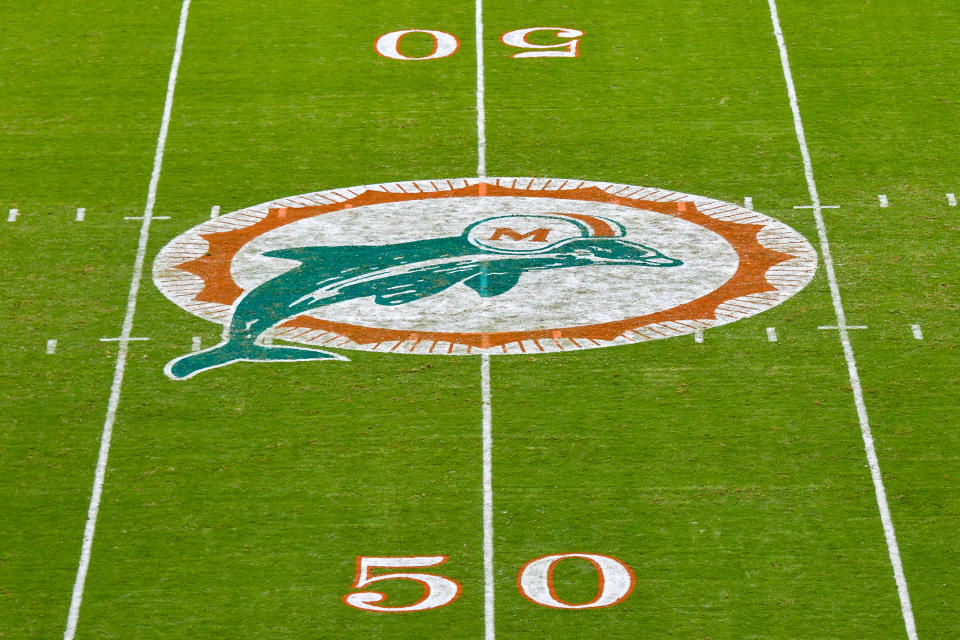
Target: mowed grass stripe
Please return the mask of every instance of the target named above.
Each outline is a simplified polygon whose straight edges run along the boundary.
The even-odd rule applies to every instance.
[[[707,332],[703,345],[689,339],[569,355],[495,359],[498,625],[501,637],[652,637],[903,637],[860,440],[837,425],[857,423],[835,337],[815,327],[835,323],[822,274],[803,294],[760,316]],[[213,345],[220,328],[186,315],[148,288],[140,299],[152,340],[137,347],[113,456],[103,522],[84,618],[94,606],[90,632],[105,637],[369,635],[375,637],[476,637],[483,633],[477,360],[361,355],[337,372],[310,365],[228,368],[187,391],[158,375],[164,362],[189,350],[193,335]],[[915,59],[956,34],[942,3],[925,1],[913,17],[939,36],[899,38],[895,9],[841,5],[827,15],[791,5],[788,15],[812,35],[799,47],[798,82],[811,87],[813,156],[832,155],[823,183],[842,208],[827,214],[851,321],[872,327],[855,336],[895,511],[909,514],[901,538],[917,603],[922,637],[949,636],[957,611],[951,523],[957,503],[951,483],[952,362],[950,218],[943,196],[950,156],[925,167],[923,138],[949,136],[949,121],[920,114],[942,107],[951,87],[939,71],[921,68],[916,110],[893,88],[913,85],[873,71],[901,67],[881,58],[893,49]],[[386,15],[373,8],[305,7],[200,7],[203,38],[184,73],[159,207],[174,218],[154,226],[153,251],[222,202],[225,211],[278,196],[389,179],[471,174],[475,167],[475,76],[470,5],[439,16],[435,8],[407,1]],[[491,69],[491,173],[615,179],[738,200],[749,192],[760,209],[814,237],[802,181],[763,3],[731,15],[728,6],[540,6],[492,6],[487,62]],[[81,465],[57,447],[94,413],[88,441],[96,441],[114,347],[103,344],[77,352],[75,337],[114,335],[129,277],[133,228],[98,223],[97,194],[122,184],[128,162],[111,162],[99,182],[89,164],[56,170],[63,183],[42,186],[44,171],[15,170],[20,191],[49,192],[72,219],[75,190],[92,203],[82,232],[64,229],[29,205],[5,238],[64,258],[63,278],[14,258],[8,278],[27,273],[26,294],[12,305],[7,380],[14,423],[3,437],[11,464],[3,494],[15,496],[13,537],[0,570],[0,586],[14,585],[15,607],[0,610],[0,629],[48,637],[44,621],[62,625],[62,594],[53,620],[22,594],[69,588],[76,552],[48,554],[70,504],[81,523],[95,447]],[[450,609],[411,617],[367,615],[343,606],[356,554],[440,554],[439,543],[461,545],[442,571],[465,584],[465,596]],[[607,611],[570,613],[544,610],[517,596],[516,569],[536,555],[560,551],[611,553],[630,562],[641,580],[629,600]],[[575,67],[512,61],[495,36],[536,23],[583,28],[588,35]],[[464,48],[450,60],[406,65],[378,59],[369,46],[379,34],[407,26],[443,29],[460,35]],[[852,157],[867,138],[882,170],[906,176],[884,219],[851,204],[876,167]],[[592,574],[575,564],[557,570],[561,596],[589,598]],[[908,161],[893,163],[883,136],[864,137],[856,122],[890,122]],[[915,228],[910,208],[934,223],[935,246],[902,242],[902,230]],[[131,171],[131,193],[119,214],[137,216],[142,203],[142,171]],[[157,115],[128,152],[148,166]],[[920,310],[926,339],[913,342],[904,316]],[[49,336],[60,338],[55,355],[34,359]],[[399,586],[388,596],[410,603],[420,590]],[[123,157],[116,143],[82,158]],[[169,32],[157,27],[156,50],[169,51]],[[917,273],[926,270],[942,280],[931,290]],[[779,328],[777,344],[762,339],[767,326]],[[23,428],[46,420],[64,425],[60,429]],[[854,103],[860,118],[836,118]],[[41,575],[23,569],[32,563],[53,569]],[[885,97],[877,106],[849,93]],[[894,190],[869,185],[869,199]],[[133,74],[143,67],[125,60],[119,67]],[[929,189],[944,211],[927,207]],[[63,155],[38,153],[54,166]]]
[[[178,384],[163,377],[163,363],[190,350],[193,335],[213,345],[221,328],[188,315],[152,289],[141,293],[137,330],[151,337],[145,356],[128,369],[123,411],[115,428],[110,489],[104,496],[98,540],[105,550],[103,561],[92,564],[84,607],[88,633],[110,637],[169,637],[186,633],[199,637],[425,637],[440,627],[448,638],[475,638],[483,634],[483,598],[480,394],[477,359],[350,353],[351,363],[238,364]],[[386,180],[471,175],[476,167],[475,62],[466,39],[449,63],[401,63],[377,56],[371,45],[379,35],[411,24],[469,34],[474,28],[473,6],[438,8],[409,1],[384,9],[278,3],[267,7],[194,5],[157,208],[181,212],[176,225],[153,228],[151,253],[176,234],[209,217],[212,202],[226,212],[277,197]],[[464,594],[454,605],[427,615],[376,615],[345,606],[340,598],[351,590],[357,555],[399,556],[449,554],[440,572],[464,584]],[[390,603],[414,602],[423,592],[416,585],[384,585]]]
[[[162,117],[142,220],[124,317],[120,334],[116,339],[118,346],[113,379],[111,385],[86,522],[83,535],[81,553],[73,589],[64,636],[64,640],[72,640],[76,633],[102,496],[113,429],[120,403],[130,340],[144,340],[132,337],[138,294],[140,289],[157,190],[162,168],[165,147],[173,105],[177,75],[182,53],[190,4],[190,0],[184,0],[181,8],[176,39],[167,86]],[[113,339],[100,338],[105,341]]]
[[[925,0],[908,11],[903,6],[839,3],[823,13],[800,5],[781,6],[782,20],[803,30],[804,38],[789,42],[797,83],[803,87],[803,113],[815,162],[828,168],[817,177],[822,188],[844,205],[834,220],[827,216],[850,321],[871,327],[853,337],[914,606],[919,638],[951,637],[960,619],[960,570],[955,524],[960,513],[960,496],[954,474],[960,443],[953,425],[960,392],[953,383],[957,348],[958,272],[953,250],[958,238],[955,210],[944,200],[944,192],[953,191],[959,151],[951,141],[960,121],[954,105],[960,82],[953,72],[960,56],[960,19],[952,2]],[[913,340],[910,324],[920,323],[924,341]],[[889,208],[876,206],[875,192],[888,195]]]
[[[3,505],[0,581],[4,595],[0,613],[0,633],[16,638],[57,637],[63,633],[76,569],[104,412],[110,388],[115,347],[97,340],[115,334],[121,321],[131,265],[136,249],[136,225],[122,219],[143,211],[144,172],[150,169],[169,65],[171,34],[176,33],[177,15],[145,15],[139,7],[94,3],[49,3],[30,9],[11,6],[2,20],[8,47],[3,77],[6,116],[0,138],[3,197],[23,211],[17,222],[4,229],[0,259],[3,265],[2,312],[4,327],[0,440],[0,501]],[[55,355],[46,355],[42,345],[51,338],[58,340]],[[76,221],[77,207],[86,209],[83,222]]]
[[[828,238],[809,150],[807,144],[788,54],[775,0],[769,0],[770,13],[780,53],[782,66],[809,193],[820,242],[820,248],[828,280],[837,323],[837,328],[848,370],[851,388],[876,496],[878,507],[895,579],[907,636],[912,640],[916,640],[917,634],[910,596],[896,535],[869,420],[860,376],[851,342]]]
[[[580,551],[611,554],[631,564],[639,579],[634,595],[617,607],[590,615],[564,616],[509,599],[514,588],[503,578],[498,595],[498,632],[509,638],[535,627],[545,637],[825,637],[893,636],[903,630],[886,552],[879,529],[843,361],[834,337],[819,335],[815,327],[834,322],[828,284],[821,273],[805,292],[759,317],[708,331],[703,344],[674,340],[581,354],[496,360],[497,444],[495,473],[497,492],[497,567],[511,567],[538,553]],[[717,2],[694,7],[622,7],[614,24],[608,21],[607,8],[569,2],[562,14],[526,2],[521,9],[530,22],[575,28],[586,32],[577,61],[528,61],[523,67],[504,57],[488,59],[488,163],[492,173],[509,174],[521,168],[559,177],[595,177],[692,192],[736,201],[750,193],[758,209],[816,237],[810,213],[792,208],[807,202],[776,48],[765,4],[732,12]],[[762,338],[765,326],[785,327],[796,339],[771,343]],[[502,6],[486,28],[505,32],[511,22]]]

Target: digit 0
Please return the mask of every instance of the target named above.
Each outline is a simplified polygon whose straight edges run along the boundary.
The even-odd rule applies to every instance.
[[[371,569],[404,569],[434,567],[446,563],[448,556],[401,557],[357,557],[356,578],[352,588],[361,589],[375,583],[390,580],[408,580],[421,583],[425,589],[423,597],[413,604],[398,606],[383,606],[376,604],[386,600],[385,594],[375,591],[361,591],[343,596],[343,603],[360,610],[378,612],[399,612],[422,611],[443,607],[455,601],[460,595],[462,588],[458,582],[436,574],[407,572],[387,573],[371,576]]]
[[[566,553],[546,556],[531,561],[522,568],[518,576],[517,585],[522,595],[532,602],[542,606],[559,609],[590,609],[614,606],[628,597],[635,585],[635,577],[631,569],[624,563],[612,557],[594,554],[578,553]],[[553,572],[558,562],[573,558],[579,558],[592,563],[598,575],[598,589],[596,597],[588,602],[577,604],[565,602],[557,596],[553,581]]]
[[[438,59],[448,57],[457,51],[460,43],[455,36],[446,32],[431,30],[409,29],[392,32],[382,35],[375,42],[375,50],[381,55],[388,58],[407,61],[414,61]],[[434,40],[434,48],[431,54],[421,57],[412,57],[402,54],[399,50],[400,42],[404,36],[412,33],[424,33],[430,35]]]
[[[502,43],[513,47],[533,50],[525,52],[513,54],[512,58],[518,59],[523,58],[541,58],[552,57],[556,58],[565,57],[574,58],[579,56],[579,38],[583,36],[584,32],[574,29],[550,27],[536,27],[516,30],[505,33],[501,38]],[[546,45],[531,44],[527,39],[530,34],[539,31],[553,32],[557,38],[570,38],[572,39],[558,44]]]

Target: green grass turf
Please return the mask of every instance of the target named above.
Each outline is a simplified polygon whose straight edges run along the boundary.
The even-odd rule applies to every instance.
[[[909,11],[897,3],[841,3],[825,13],[802,5],[786,5],[782,19],[804,25],[806,35],[790,39],[798,84],[807,87],[802,104],[824,197],[845,207],[828,219],[850,322],[871,326],[854,337],[878,449],[915,610],[920,637],[952,637],[960,622],[960,540],[955,532],[960,510],[960,491],[956,472],[960,447],[956,427],[960,395],[954,383],[960,338],[956,320],[960,305],[959,277],[954,248],[960,236],[958,209],[948,207],[943,193],[957,191],[959,154],[954,133],[960,124],[956,107],[960,81],[954,70],[960,62],[960,19],[952,2],[925,2]],[[912,323],[922,324],[924,342],[914,341],[907,328]],[[876,193],[888,194],[890,208],[876,208]]]
[[[900,638],[904,629],[839,341],[816,327],[836,322],[823,269],[807,289],[771,312],[708,332],[702,346],[691,338],[563,355],[492,358],[498,638]],[[161,366],[198,336],[212,345],[220,328],[181,312],[145,281],[134,331],[152,340],[132,345],[78,638],[477,638],[483,635],[478,359],[350,353],[351,364],[234,366],[180,384],[164,379]],[[4,357],[0,434],[0,637],[39,638],[63,633],[116,348],[96,340],[119,332],[139,225],[121,218],[142,212],[179,7],[101,3],[18,12],[4,22],[5,98],[1,161],[3,199],[26,214],[2,229]],[[950,637],[960,617],[956,534],[956,391],[950,382],[956,351],[956,209],[946,208],[942,192],[955,190],[957,16],[948,3],[923,0],[907,9],[896,3],[783,4],[781,11],[824,203],[844,205],[826,217],[850,323],[871,326],[853,336],[922,638]],[[224,212],[284,195],[381,181],[471,175],[475,173],[473,6],[408,1],[347,6],[322,3],[197,3],[191,13],[158,201],[148,257],[219,204]],[[735,201],[753,195],[756,207],[816,239],[806,191],[766,2],[729,3],[493,2],[485,2],[489,174],[600,179],[669,188]],[[519,567],[536,556],[575,551],[611,554],[630,564],[639,578],[632,597],[610,609],[572,613],[541,608],[520,597],[514,584]],[[463,583],[463,597],[444,610],[406,615],[368,614],[345,607],[357,555],[451,555],[440,572]],[[371,43],[384,32],[411,27],[442,29],[460,37],[461,51],[446,60],[405,64],[377,57]],[[586,31],[577,60],[513,60],[497,38],[506,30],[550,24]],[[556,571],[561,596],[584,599],[592,588],[590,571],[571,563]],[[387,587],[398,603],[416,599],[416,588]],[[48,336],[61,340],[56,356],[42,354]],[[913,321],[925,327],[922,344],[909,337]],[[76,206],[88,207],[87,222],[71,223]],[[777,326],[780,343],[765,341],[766,326]],[[889,195],[891,208],[876,207],[876,193]]]
[[[136,224],[122,219],[142,213],[178,16],[140,4],[49,2],[38,7],[5,5],[0,27],[4,68],[0,76],[3,98],[0,108],[0,200],[24,212],[16,223],[5,223],[0,234],[0,322],[3,328],[0,364],[0,607],[0,638],[47,638],[62,635],[73,582],[115,356],[115,346],[97,341],[119,333],[136,242]],[[44,355],[46,339],[59,339],[56,356]],[[86,222],[73,223],[75,208],[87,207]]]

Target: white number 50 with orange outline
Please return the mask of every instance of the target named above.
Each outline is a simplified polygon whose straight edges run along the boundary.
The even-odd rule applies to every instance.
[[[589,609],[611,607],[625,600],[633,590],[636,580],[633,571],[624,562],[609,556],[586,553],[560,553],[537,558],[525,564],[518,574],[517,586],[521,594],[530,601],[541,606],[557,609]],[[422,598],[411,605],[389,606],[380,605],[387,597],[379,591],[359,591],[343,596],[343,603],[364,611],[389,613],[398,612],[424,611],[439,608],[450,604],[459,598],[463,587],[454,580],[437,574],[407,571],[372,575],[372,569],[420,569],[438,566],[449,560],[447,555],[431,556],[385,557],[358,556],[356,564],[356,577],[352,587],[356,589],[364,589],[375,583],[391,580],[408,580],[421,583],[425,590]],[[581,559],[591,563],[597,572],[598,586],[597,595],[590,601],[578,604],[566,602],[558,596],[554,587],[553,572],[558,563],[570,559]]]
[[[445,31],[421,29],[405,29],[384,34],[378,37],[374,43],[374,49],[380,55],[386,58],[403,61],[420,61],[441,59],[451,56],[458,51],[460,43],[456,36]],[[579,56],[579,48],[580,38],[584,36],[584,32],[576,29],[557,27],[532,27],[505,32],[501,37],[501,42],[511,47],[528,50],[520,53],[515,53],[511,57],[515,59],[534,58],[575,58]],[[415,33],[426,34],[434,40],[433,50],[429,55],[417,57],[406,55],[400,51],[401,41],[408,35]],[[529,41],[527,37],[536,32],[548,32],[562,41],[552,44],[536,44]]]

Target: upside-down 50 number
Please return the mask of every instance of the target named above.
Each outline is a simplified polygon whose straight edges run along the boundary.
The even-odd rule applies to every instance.
[[[380,36],[374,43],[375,50],[384,57],[396,60],[409,61],[435,60],[452,56],[459,48],[460,42],[453,34],[436,30],[407,29],[391,32]],[[576,58],[579,54],[579,42],[584,33],[576,29],[552,27],[535,27],[515,30],[504,33],[500,39],[505,45],[527,50],[510,56],[517,59],[530,58]],[[433,51],[425,56],[416,57],[408,56],[400,52],[400,44],[404,37],[413,33],[420,33],[429,35],[434,41]],[[549,32],[562,41],[554,44],[534,44],[529,41],[527,37],[536,32]]]

